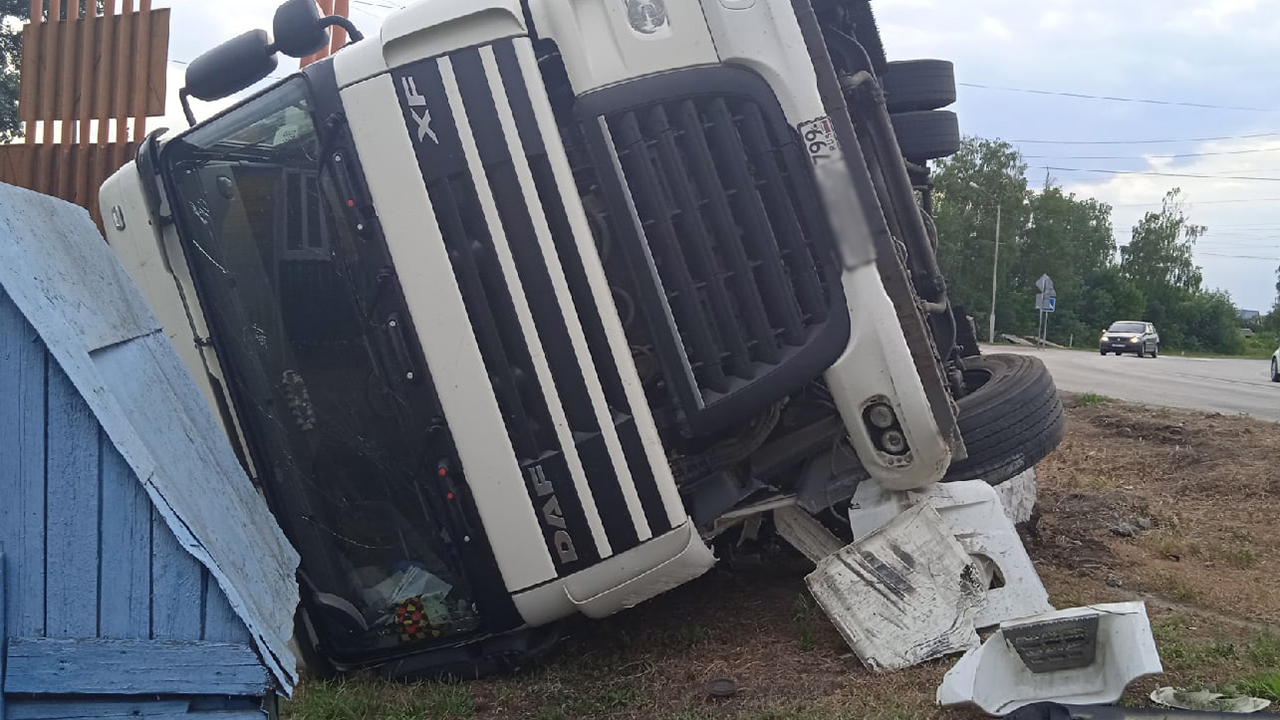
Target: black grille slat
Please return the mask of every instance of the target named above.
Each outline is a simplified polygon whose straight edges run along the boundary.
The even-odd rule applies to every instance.
[[[707,113],[713,149],[722,177],[736,193],[733,202],[737,207],[736,218],[754,259],[776,259],[780,251],[765,208],[746,160],[747,150],[737,128],[733,115],[724,99],[716,96],[710,103]],[[775,261],[771,262],[760,261],[757,267],[762,298],[773,322],[777,325],[782,339],[791,346],[804,345],[805,335],[802,318],[783,266]]]
[[[442,233],[464,297],[481,352],[484,359],[517,456],[526,460],[540,457],[545,442],[539,442],[535,424],[525,406],[521,390],[523,372],[512,362],[504,345],[499,325],[475,255],[483,250],[469,239],[457,195],[450,180],[433,182],[429,187]]]
[[[785,261],[802,311],[811,318],[818,321],[825,320],[827,307],[819,281],[818,270],[798,218],[791,194],[779,168],[777,145],[771,140],[758,106],[748,103],[742,107],[742,132],[751,151],[757,178],[761,181],[760,193],[765,202],[783,250]]]
[[[764,78],[741,68],[707,66],[641,79],[580,95],[576,106],[593,169],[577,168],[581,188],[607,203],[607,230],[620,241],[624,252],[605,271],[635,299],[644,323],[626,326],[632,348],[649,347],[661,364],[663,383],[646,387],[649,400],[658,408],[674,400],[674,419],[685,433],[697,436],[726,430],[811,382],[846,350],[851,329],[841,282],[842,268],[829,219],[817,192],[815,170],[795,128]],[[721,371],[726,382],[712,381],[712,365]],[[697,294],[696,303],[687,298],[691,288]]]
[[[624,170],[640,191],[633,194],[640,214],[677,323],[686,330],[685,338],[692,353],[690,364],[699,380],[718,392],[727,392],[728,382],[721,366],[721,357],[708,316],[702,311],[700,294],[683,256],[670,209],[665,201],[666,193],[653,162],[649,141],[643,134],[637,117],[629,112],[619,119],[614,130],[622,147],[619,154]]]
[[[703,130],[701,115],[692,99],[678,103],[676,116],[695,181],[704,199],[706,213],[716,237],[721,238],[717,246],[731,273],[731,283],[737,295],[739,311],[755,356],[760,361],[774,363],[780,359],[779,347],[756,283],[754,269],[739,239],[741,234],[715,169],[714,159]]]
[[[679,168],[681,172],[667,173],[669,189],[679,210],[677,228],[681,239],[680,248],[685,254],[690,268],[702,285],[713,316],[722,329],[719,336],[728,372],[740,378],[749,378],[751,361],[748,349],[737,327],[737,315],[725,285],[725,278],[714,256],[712,239],[705,227],[698,197],[690,181],[676,142],[676,130],[671,124],[663,105],[656,105],[649,111],[648,124],[656,138],[656,148],[664,168]]]

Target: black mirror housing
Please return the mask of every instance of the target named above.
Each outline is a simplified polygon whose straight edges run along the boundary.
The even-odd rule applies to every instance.
[[[290,57],[301,58],[319,51],[329,43],[330,38],[321,17],[319,8],[313,0],[288,0],[278,7],[273,20],[273,31],[276,50]]]
[[[211,101],[224,98],[248,87],[270,75],[278,67],[278,61],[266,32],[259,29],[244,33],[203,54],[190,63],[186,72],[185,90],[191,96],[203,101]]]

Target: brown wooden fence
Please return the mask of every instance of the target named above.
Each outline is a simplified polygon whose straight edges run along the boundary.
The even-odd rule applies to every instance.
[[[65,0],[65,17],[61,0],[31,0],[31,22],[24,28],[18,116],[24,124],[24,144],[0,145],[0,180],[51,195],[85,206],[101,225],[96,194],[101,183],[134,155],[138,141],[145,137],[147,117],[164,113],[169,22],[169,9],[152,9],[150,0],[105,0],[102,15],[93,12],[94,0],[85,2],[90,11],[82,14],[78,0]]]

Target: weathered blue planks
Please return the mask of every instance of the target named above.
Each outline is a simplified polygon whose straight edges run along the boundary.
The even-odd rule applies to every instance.
[[[133,472],[109,439],[102,437],[101,588],[99,636],[107,638],[147,638],[151,632],[151,558],[152,530],[150,502]]]
[[[225,595],[218,586],[215,578],[211,577],[208,572],[204,572],[203,579],[206,597],[204,630],[201,640],[220,642],[247,643],[251,641],[251,636],[244,624],[235,613]]]
[[[46,635],[50,637],[79,638],[96,636],[99,574],[98,533],[99,495],[99,426],[91,410],[61,368],[51,362],[48,373],[47,453],[46,462],[46,549],[45,566],[46,602]]]
[[[203,619],[203,568],[178,542],[159,513],[152,510],[152,588],[151,637],[166,640],[200,640],[202,633]]]
[[[298,559],[241,468],[196,383],[83,211],[55,200],[0,184],[0,550],[5,556],[5,597],[0,608],[9,638],[138,641],[171,639],[249,641],[261,652],[255,662],[288,690],[296,676],[288,645],[297,597],[295,578]],[[4,712],[49,712],[55,697],[10,697]],[[212,706],[195,696],[184,714],[238,713],[249,705]],[[58,702],[84,710],[91,699],[66,695]],[[188,673],[198,679],[204,666],[191,665]],[[134,702],[155,710],[141,697]],[[249,697],[261,697],[260,684]]]
[[[150,700],[123,699],[116,701],[105,700],[77,701],[24,700],[13,702],[6,720],[95,720],[99,719],[182,720],[262,720],[267,715],[259,710],[205,710],[193,707],[193,703],[187,700],[154,699]]]
[[[6,719],[5,701],[2,684],[5,673],[5,659],[4,646],[7,633],[5,614],[6,604],[5,599],[6,591],[6,572],[5,557],[2,549],[0,549],[0,720]]]
[[[269,675],[251,646],[242,644],[143,640],[72,640],[45,638],[11,638],[9,638],[3,692],[14,694],[157,695],[200,695],[261,696],[267,691]]]
[[[44,563],[44,540],[45,396],[46,352],[44,344],[7,294],[0,287],[0,479],[3,483],[4,502],[0,503],[0,549],[4,550],[11,566],[7,615],[10,632],[28,635],[43,635],[45,630]]]

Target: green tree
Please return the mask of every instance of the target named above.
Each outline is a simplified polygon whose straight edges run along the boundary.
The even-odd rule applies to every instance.
[[[26,20],[29,10],[29,0],[0,0],[0,142],[8,142],[19,134],[20,124],[18,120],[17,108],[21,49],[21,22]]]
[[[948,281],[951,298],[964,304],[974,315],[980,327],[985,327],[991,308],[991,288],[996,229],[996,206],[1001,210],[1001,239],[996,316],[1002,330],[1021,331],[1015,300],[1003,290],[1009,287],[1010,269],[1016,262],[1018,247],[1014,241],[1026,226],[1030,214],[1025,163],[1015,148],[1005,141],[965,138],[959,151],[951,157],[938,162],[934,178],[934,218],[939,234],[939,262]]]
[[[1187,216],[1182,202],[1180,189],[1175,188],[1166,193],[1160,212],[1148,212],[1133,229],[1132,241],[1121,249],[1123,270],[1147,296],[1149,300],[1172,300],[1178,293],[1195,293],[1201,289],[1202,277],[1200,268],[1194,264],[1193,252],[1195,241],[1207,231],[1206,227],[1192,223]]]

